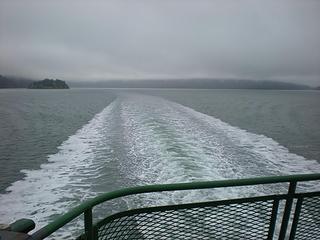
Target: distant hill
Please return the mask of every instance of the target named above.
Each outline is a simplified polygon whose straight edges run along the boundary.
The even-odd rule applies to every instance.
[[[58,79],[54,80],[55,79],[45,79],[41,81],[37,81],[32,83],[27,87],[30,89],[69,89],[69,86],[65,83],[67,82]]]
[[[212,79],[159,79],[157,80],[118,80],[100,81],[92,82],[94,81],[80,82],[69,82],[71,86],[76,87],[108,88],[175,88],[198,89],[269,89],[292,90],[307,90],[312,89],[311,87],[306,85],[283,82],[275,81],[264,81],[244,80],[222,79],[224,80]]]
[[[77,81],[68,81],[71,87],[89,88],[174,88],[197,89],[263,89],[296,90],[308,90],[315,89],[320,90],[320,87],[312,88],[310,86],[285,82],[275,81],[263,81],[245,80],[223,79],[154,79],[150,80],[117,80],[95,81],[85,81],[81,82]],[[29,79],[0,76],[0,88],[23,88],[44,89],[67,89],[69,87],[64,81],[57,79],[55,80],[51,79],[47,79],[35,82]]]
[[[19,78],[11,77],[7,77],[0,75],[0,88],[27,88],[32,82],[32,80],[28,79]]]

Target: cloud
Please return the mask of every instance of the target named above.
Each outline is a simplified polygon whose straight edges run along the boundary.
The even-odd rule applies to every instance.
[[[39,0],[20,1],[16,0],[0,0],[0,73],[42,78],[47,77],[56,77],[75,80],[137,78],[170,78],[193,77],[265,79],[278,79],[315,85],[320,83],[320,29],[318,25],[320,21],[320,1],[314,0],[303,1],[297,0],[244,0],[240,1],[234,0],[137,0],[107,1],[97,0],[85,1],[57,0],[59,1]]]

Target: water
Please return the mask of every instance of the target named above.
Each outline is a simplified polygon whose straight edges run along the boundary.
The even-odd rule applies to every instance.
[[[1,166],[0,171],[0,192],[5,190],[11,183],[22,178],[21,169],[35,169],[39,168],[40,164],[47,161],[48,155],[53,154],[58,152],[57,147],[91,119],[116,97],[111,91],[103,90],[73,90],[69,91],[53,90],[45,90],[41,91],[33,90],[1,90],[0,92],[0,162]]]
[[[68,91],[0,90],[0,96],[1,172],[0,219],[6,223],[24,217],[32,218],[40,226],[79,203],[100,193],[126,186],[160,183],[167,183],[303,173],[320,172],[320,125],[319,92],[313,91],[197,90],[142,90],[75,89]],[[149,195],[138,198],[130,198],[107,207],[103,210],[110,211],[120,207],[130,207],[142,204],[163,204],[225,197],[244,196],[249,190],[228,190],[193,192],[186,194]],[[253,193],[268,193],[275,190],[267,186],[259,189],[252,188]]]

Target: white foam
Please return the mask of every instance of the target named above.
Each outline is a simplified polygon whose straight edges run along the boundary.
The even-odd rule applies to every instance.
[[[14,183],[7,189],[8,193],[0,195],[0,218],[2,222],[9,223],[21,218],[30,218],[34,220],[38,227],[43,225],[49,221],[53,215],[63,213],[83,200],[93,196],[95,194],[90,191],[91,185],[89,180],[93,181],[100,175],[99,164],[94,160],[96,151],[108,151],[107,146],[101,144],[105,136],[104,130],[108,121],[108,117],[113,107],[114,103],[112,103],[98,114],[94,116],[95,117],[60,145],[58,153],[48,156],[48,163],[42,164],[40,169],[36,170],[22,170],[27,175],[24,179]]]
[[[314,160],[308,160],[301,156],[291,153],[284,147],[272,139],[262,135],[254,134],[230,125],[220,120],[176,103],[155,97],[136,95],[131,95],[123,99],[121,103],[123,124],[125,131],[128,159],[123,168],[131,179],[139,184],[168,183],[238,178],[277,175],[282,175],[320,172],[320,165]],[[197,193],[181,193],[160,200],[158,195],[151,196],[143,201],[147,202],[164,203],[181,201],[191,201],[207,198],[214,198],[219,195],[225,198],[246,195],[248,191],[236,189],[223,189],[216,192],[210,196]],[[260,187],[252,189],[253,193],[268,193],[276,189],[269,187]],[[278,191],[284,190],[279,187]]]
[[[99,182],[112,174],[113,169],[106,168],[106,162],[115,161],[121,166],[116,174],[124,181],[115,187],[123,187],[122,183],[128,185],[183,182],[262,176],[320,172],[320,164],[313,160],[308,160],[303,157],[292,153],[272,139],[262,135],[254,134],[230,125],[214,117],[196,111],[192,109],[164,99],[150,96],[125,94],[113,102],[61,145],[58,153],[48,157],[48,163],[42,164],[40,170],[24,170],[26,177],[22,180],[14,183],[8,189],[9,193],[0,195],[0,217],[3,222],[11,222],[16,219],[26,217],[35,220],[38,227],[52,220],[53,215],[63,213],[76,205],[81,201],[99,194],[92,186],[98,186],[101,191],[108,191],[106,182]],[[141,204],[149,204],[153,205],[202,200],[206,198],[215,199],[219,196],[226,198],[248,194],[247,189],[220,189],[216,191],[184,192],[162,195],[150,194],[146,197],[128,198],[127,202],[129,207]],[[267,193],[273,189],[260,187],[252,189],[254,193]],[[109,121],[112,117],[120,115],[118,120]],[[116,155],[112,160],[108,154]],[[110,183],[115,179],[109,179]]]

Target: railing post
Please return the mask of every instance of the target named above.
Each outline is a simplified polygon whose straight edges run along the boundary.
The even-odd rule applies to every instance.
[[[93,231],[93,225],[92,212],[92,208],[87,209],[84,213],[84,223],[86,239],[89,240],[94,240]]]
[[[275,227],[277,219],[279,204],[279,199],[275,199],[277,200],[274,200],[273,205],[272,213],[270,221],[270,225],[268,234],[268,238],[266,239],[270,240],[274,239],[273,238]]]
[[[298,223],[301,210],[303,199],[304,198],[300,197],[297,202],[295,211],[294,215],[294,219],[293,219],[291,231],[290,235],[289,240],[293,240],[295,236],[296,231]]]
[[[283,217],[281,227],[279,236],[279,240],[284,240],[286,236],[287,230],[288,225],[291,211],[293,200],[293,196],[295,193],[297,182],[298,181],[291,181],[289,185],[288,196],[288,197],[286,201]]]

